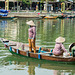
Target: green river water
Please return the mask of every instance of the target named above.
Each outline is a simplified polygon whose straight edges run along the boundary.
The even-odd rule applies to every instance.
[[[25,18],[18,18],[20,19],[10,20],[0,20],[0,38],[5,38],[9,40],[17,41],[18,42],[22,42],[28,44],[28,30],[29,26],[26,23],[26,21],[33,20],[36,25],[36,46],[37,46],[53,49],[55,44],[55,39],[60,36],[64,37],[67,40],[64,43],[64,45],[68,52],[69,45],[74,42],[75,42],[75,18],[73,19],[53,19],[55,20],[50,19],[46,20],[48,19],[41,19],[33,18],[35,19],[29,18],[31,19]],[[12,55],[4,46],[0,41],[0,75],[75,75],[75,64],[73,63],[69,63],[63,62],[65,63],[60,62],[56,62],[41,60],[32,58],[16,56],[17,55]]]

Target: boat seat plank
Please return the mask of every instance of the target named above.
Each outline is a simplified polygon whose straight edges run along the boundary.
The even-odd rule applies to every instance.
[[[44,53],[36,53],[39,54],[50,54],[52,52],[46,52]]]
[[[16,44],[9,44],[9,46],[16,46]]]

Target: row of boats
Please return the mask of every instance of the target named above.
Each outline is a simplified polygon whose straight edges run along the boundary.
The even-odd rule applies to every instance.
[[[68,18],[72,19],[70,18],[75,18],[75,15],[70,15],[62,14],[58,16],[50,15],[45,16],[47,15],[41,16],[37,16],[42,18],[45,19],[58,19],[56,18],[63,19]],[[12,19],[16,17],[23,17],[21,16],[8,16],[9,11],[8,10],[0,9],[0,19]],[[27,16],[30,18],[34,18],[31,16],[31,17]],[[27,17],[26,15],[25,18]]]
[[[42,19],[55,19],[60,18],[58,19],[63,19],[68,18],[66,19],[70,18],[69,19],[75,18],[75,16],[70,15],[66,16],[62,15],[64,16],[41,16]],[[11,19],[19,17],[20,16],[0,16],[0,19]],[[30,18],[34,18],[32,17],[27,17]],[[25,18],[26,18],[26,17],[25,16]],[[36,17],[35,16],[35,18],[36,18]],[[38,16],[38,18],[39,18],[39,17]]]
[[[62,15],[58,16],[46,16],[43,18],[48,19],[54,19],[59,18],[60,19],[71,18],[69,19],[74,18],[75,18],[75,15]]]

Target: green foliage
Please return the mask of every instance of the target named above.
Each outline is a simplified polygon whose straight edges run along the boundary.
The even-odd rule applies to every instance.
[[[66,0],[60,0],[62,2]]]
[[[27,4],[29,4],[33,1],[31,0],[18,0],[16,1],[21,1]],[[56,1],[54,0],[37,0],[40,1],[42,4],[44,1],[48,1],[46,2],[51,1]],[[59,0],[61,2],[68,1],[70,0]],[[73,1],[75,0],[71,0]]]
[[[70,1],[68,0],[58,0],[61,2],[66,1]],[[73,1],[74,0],[72,0],[72,1]]]
[[[46,0],[41,0],[39,1],[44,2]]]
[[[30,0],[23,0],[21,1],[27,3],[25,4],[30,4]]]

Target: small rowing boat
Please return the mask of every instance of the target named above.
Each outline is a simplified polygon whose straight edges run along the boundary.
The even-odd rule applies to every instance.
[[[2,38],[0,39],[5,46],[7,48],[8,48],[11,53],[14,54],[22,56],[30,57],[34,58],[47,60],[52,61],[56,61],[69,62],[75,62],[75,56],[74,55],[70,56],[65,56],[67,57],[61,56],[56,56],[52,54],[52,50],[51,49],[47,49],[39,47],[36,47],[36,53],[32,52],[34,51],[30,52],[29,51],[29,45],[28,45],[24,43],[17,42],[6,40]],[[71,44],[70,52],[71,50],[71,49],[74,45],[75,47],[75,43],[74,42],[72,46]],[[74,49],[73,54],[75,54],[75,50]]]

